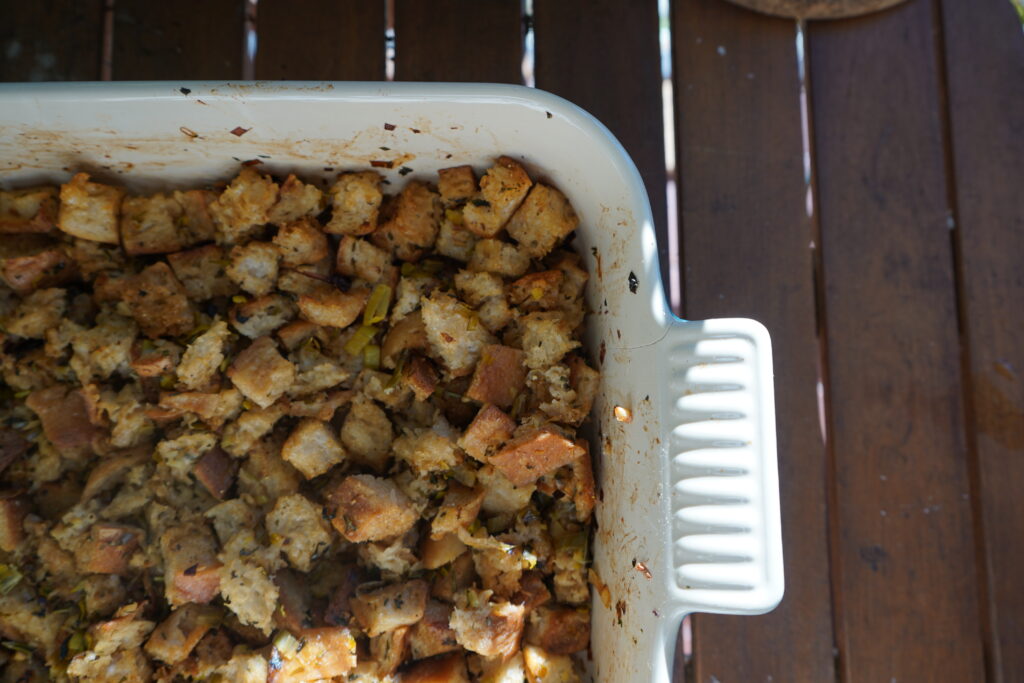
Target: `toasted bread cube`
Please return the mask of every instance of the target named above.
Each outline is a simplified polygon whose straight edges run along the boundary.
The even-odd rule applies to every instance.
[[[160,339],[153,342],[132,344],[130,355],[130,367],[140,377],[148,378],[157,377],[174,371],[180,361],[182,354],[182,348],[172,341]]]
[[[310,571],[314,559],[322,552],[328,548],[331,542],[330,528],[323,516],[323,507],[314,504],[301,494],[294,494],[277,500],[272,510],[267,514],[266,526],[272,540],[279,539],[283,550],[290,564],[298,570],[304,572]]]
[[[469,374],[480,358],[485,345],[493,343],[494,338],[479,322],[476,313],[449,294],[436,292],[422,301],[422,317],[427,337],[434,357],[440,359],[453,377]]]
[[[480,236],[489,238],[495,236],[504,226],[526,197],[532,183],[524,168],[516,160],[503,156],[497,159],[494,164],[480,180],[480,193],[469,201],[464,208],[463,213],[466,228]]]
[[[522,332],[522,347],[526,353],[525,364],[531,369],[541,369],[559,362],[570,351],[581,344],[573,338],[572,330],[560,312],[535,312],[527,315],[519,321]]]
[[[167,264],[161,261],[151,265],[132,278],[124,290],[124,299],[143,333],[150,338],[166,335],[171,336],[184,335],[194,327],[194,313],[183,287]]]
[[[0,191],[0,234],[23,233],[47,233],[54,229],[58,213],[58,187],[37,187],[10,191]]]
[[[211,244],[189,250],[168,254],[167,259],[176,276],[183,285],[189,298],[194,301],[202,301],[218,296],[228,296],[237,291],[237,287],[226,274],[225,270],[227,263],[223,248],[217,245]]]
[[[485,496],[481,508],[489,514],[513,514],[524,508],[530,503],[531,497],[536,488],[534,484],[516,486],[498,469],[490,465],[486,465],[476,472],[479,485],[485,489]]]
[[[5,283],[19,295],[24,296],[38,289],[64,284],[76,278],[79,270],[75,262],[63,247],[44,235],[11,235],[6,237],[0,247],[0,275]]]
[[[480,683],[523,683],[526,679],[526,675],[522,653],[520,652],[508,659],[494,658],[481,661],[482,673],[479,679]]]
[[[600,372],[589,367],[583,359],[578,356],[572,356],[568,361],[570,372],[570,385],[577,394],[577,408],[584,416],[589,414],[600,384]]]
[[[341,439],[351,459],[355,462],[382,472],[387,463],[393,439],[393,432],[391,422],[385,412],[371,400],[358,399],[353,402],[341,428]]]
[[[524,389],[527,370],[524,364],[526,354],[521,350],[497,344],[484,346],[480,360],[475,369],[470,386],[466,392],[466,396],[482,403],[490,403],[506,409],[511,407],[517,395]]]
[[[78,173],[67,183],[61,186],[58,225],[61,231],[76,237],[109,244],[119,244],[118,215],[124,193],[121,189],[89,181],[89,175],[85,173]]]
[[[465,657],[463,653],[456,652],[446,655],[416,662],[402,674],[402,683],[470,683],[471,680],[467,672]]]
[[[167,529],[160,537],[160,548],[164,563],[165,598],[173,608],[189,603],[206,604],[216,596],[220,589],[219,562],[216,557],[216,540],[206,524],[196,523],[185,523]]]
[[[227,371],[227,376],[245,396],[262,408],[268,407],[288,390],[296,377],[296,370],[293,364],[281,356],[272,340],[268,335],[255,340],[237,356]]]
[[[157,254],[178,251],[192,244],[191,235],[183,228],[184,208],[172,197],[159,193],[149,197],[127,197],[122,201],[120,227],[122,242],[127,253],[132,255]]]
[[[326,423],[312,418],[308,418],[299,422],[282,447],[282,457],[304,475],[308,480],[324,473],[344,460],[345,452],[335,435]]]
[[[194,340],[185,350],[177,367],[177,377],[180,384],[187,390],[202,390],[210,387],[217,377],[220,365],[224,359],[225,346],[232,335],[227,325],[223,320],[217,320],[211,327]]]
[[[346,293],[324,284],[305,294],[300,295],[297,302],[301,317],[316,324],[328,327],[346,328],[355,321],[363,311],[371,291],[365,287],[353,288]]]
[[[392,446],[395,455],[400,459],[406,461],[417,474],[426,474],[432,472],[442,472],[450,470],[460,463],[462,459],[454,442],[449,438],[431,429],[422,429],[413,434],[404,435],[396,438]]]
[[[342,680],[357,663],[356,641],[347,628],[338,626],[304,629],[293,636],[289,633],[275,638],[270,660],[280,662],[280,668],[271,670],[267,683],[278,683],[308,681]]]
[[[469,271],[494,273],[506,277],[518,278],[526,272],[530,264],[530,258],[528,253],[516,245],[494,239],[483,239],[476,243],[467,265]]]
[[[332,522],[336,529],[348,540],[355,543],[366,541],[384,540],[400,536],[413,527],[418,518],[417,510],[410,500],[392,480],[361,474],[347,477],[325,491],[325,496],[334,515]]]
[[[403,260],[418,260],[423,253],[434,245],[438,233],[441,210],[440,199],[427,185],[418,181],[410,181],[397,196],[386,207],[387,219],[380,224],[371,238],[376,245]]]
[[[180,225],[189,235],[192,243],[213,240],[216,235],[216,229],[209,208],[211,203],[217,199],[217,194],[209,190],[199,189],[182,191],[173,191],[173,197],[183,209],[183,215],[180,221]]]
[[[332,208],[332,217],[323,230],[333,234],[360,235],[369,234],[376,229],[379,212],[383,198],[380,188],[382,177],[373,170],[341,174],[329,191]]]
[[[430,361],[420,356],[413,356],[402,376],[402,380],[411,388],[417,400],[426,401],[436,390],[440,379],[436,370]]]
[[[477,192],[477,185],[475,175],[471,166],[467,165],[438,169],[438,188],[442,201],[447,205],[454,205],[469,199]]]
[[[487,457],[510,438],[516,426],[515,422],[497,406],[488,404],[479,411],[458,441],[459,447],[472,457],[482,462],[487,462]]]
[[[369,639],[370,658],[376,666],[376,672],[378,676],[391,677],[406,658],[408,653],[408,644],[409,626],[402,626]]]
[[[536,570],[524,571],[519,581],[519,589],[514,595],[511,601],[517,604],[523,604],[529,614],[535,608],[550,602],[552,596],[545,583],[543,572]]]
[[[301,182],[294,174],[289,174],[279,189],[278,200],[269,213],[268,222],[278,225],[282,225],[308,217],[315,217],[324,209],[326,201],[322,191],[314,185]]]
[[[270,334],[287,323],[295,317],[297,310],[291,299],[279,293],[274,292],[234,305],[228,315],[233,327],[244,336],[253,339]]]
[[[412,625],[422,619],[425,613],[429,589],[425,581],[419,579],[390,585],[368,592],[358,594],[350,600],[351,609],[358,623],[369,636],[373,637],[400,627]]]
[[[283,224],[272,240],[273,245],[277,248],[281,255],[282,264],[287,267],[294,267],[302,265],[317,263],[329,256],[329,245],[327,237],[314,219],[306,217]]]
[[[540,647],[549,653],[557,655],[567,655],[584,650],[588,646],[590,638],[590,609],[564,606],[540,606],[531,613],[525,635],[525,642]]]
[[[244,529],[255,528],[258,523],[257,510],[247,504],[239,498],[233,498],[216,504],[205,510],[204,517],[211,520],[217,537],[222,545],[226,544],[235,534]]]
[[[409,636],[410,651],[413,659],[422,659],[436,655],[457,650],[459,646],[455,638],[455,632],[448,626],[452,607],[436,600],[430,599],[426,605],[423,618],[410,629]]]
[[[224,427],[221,440],[221,446],[230,454],[236,457],[243,457],[255,446],[257,442],[271,431],[276,423],[285,413],[285,409],[281,404],[264,409],[257,408],[245,411],[233,422]]]
[[[396,270],[391,261],[390,253],[386,250],[380,248],[365,240],[347,235],[342,238],[338,248],[336,262],[336,267],[339,273],[351,277],[357,277],[371,283],[391,280]]]
[[[207,451],[196,461],[194,471],[196,479],[206,488],[210,495],[219,500],[224,500],[234,483],[238,468],[238,461],[231,458],[219,447],[214,447]]]
[[[0,428],[0,474],[2,474],[6,468],[26,454],[31,448],[31,444],[22,433],[14,429]]]
[[[57,384],[34,391],[25,398],[25,404],[39,416],[45,438],[64,456],[73,459],[78,459],[93,452],[93,445],[103,434],[103,430],[92,423],[87,403],[80,391],[71,390],[67,385]]]
[[[225,604],[238,618],[241,623],[257,628],[265,635],[269,635],[273,625],[273,616],[279,596],[279,590],[268,574],[265,568],[237,554],[224,552],[221,556],[224,565],[218,570],[221,592]]]
[[[485,493],[484,488],[471,489],[456,482],[451,482],[442,503],[431,525],[431,538],[438,540],[447,534],[456,533],[468,527],[475,521],[480,510]]]
[[[299,319],[288,323],[276,330],[276,335],[283,345],[290,351],[294,351],[308,340],[315,337],[321,328],[317,325],[308,321]]]
[[[587,441],[581,439],[576,442],[581,451],[579,457],[572,462],[572,478],[566,493],[571,495],[576,510],[578,521],[583,522],[589,520],[596,502],[596,490],[591,457],[589,451],[589,446]]]
[[[168,664],[177,664],[185,660],[207,632],[219,623],[222,613],[221,609],[212,606],[189,603],[176,609],[154,629],[144,647],[147,654]]]
[[[436,569],[450,563],[467,551],[468,547],[460,540],[456,534],[447,534],[435,540],[428,535],[422,538],[419,549],[422,563],[425,569]]]
[[[25,538],[23,523],[25,517],[29,510],[29,503],[25,498],[6,492],[0,495],[0,550],[12,553],[16,551]]]
[[[391,369],[395,368],[398,357],[403,351],[412,350],[424,350],[428,348],[428,342],[421,312],[416,311],[407,315],[397,322],[392,324],[385,337],[381,349],[381,358],[383,367]]]
[[[24,298],[6,323],[6,331],[11,335],[24,338],[35,339],[43,339],[48,331],[59,326],[67,308],[66,290],[58,288],[50,288],[35,291]]]
[[[470,258],[473,250],[479,239],[477,235],[462,227],[461,218],[459,223],[454,222],[447,214],[441,221],[435,247],[436,251],[443,256],[463,262],[467,262]]]
[[[229,254],[230,262],[226,269],[226,273],[230,279],[245,291],[256,296],[261,296],[268,293],[274,288],[278,275],[280,254],[277,248],[270,243],[253,241],[243,245],[237,245],[232,248]]]
[[[277,201],[279,188],[270,178],[259,173],[251,167],[244,167],[224,190],[217,199],[210,204],[209,210],[217,230],[217,241],[224,244],[234,244],[244,241],[268,222],[270,211]]]
[[[163,412],[160,418],[177,419],[187,414],[195,415],[212,429],[219,429],[226,421],[235,417],[242,408],[243,400],[241,393],[233,387],[219,392],[192,392],[166,393],[161,396],[158,406]]]
[[[456,635],[457,641],[466,649],[486,657],[510,657],[517,652],[524,625],[525,609],[520,605],[514,605],[504,601],[496,603],[485,602],[477,607],[469,607],[463,608],[456,606],[451,615],[450,625]]]
[[[505,286],[502,278],[489,272],[461,270],[455,274],[454,282],[459,296],[471,306],[477,307],[489,300],[497,298],[505,299]]]
[[[534,645],[526,645],[523,649],[523,655],[528,683],[579,683],[581,679],[570,656],[549,653]]]
[[[561,289],[563,277],[563,272],[559,270],[548,270],[523,276],[509,285],[509,299],[523,311],[532,311],[558,308],[561,303]]]
[[[89,537],[75,549],[75,561],[80,571],[85,573],[112,574],[122,575],[128,572],[131,556],[138,548],[144,536],[143,530],[131,526],[107,523],[97,523],[90,528]]]
[[[528,432],[510,441],[490,459],[492,465],[501,472],[516,486],[523,486],[534,483],[539,478],[553,472],[560,467],[571,463],[582,455],[583,449],[551,427],[542,427]]]
[[[508,222],[507,229],[510,236],[517,241],[528,254],[535,258],[542,258],[577,227],[578,219],[570,203],[560,191],[544,184],[536,184],[522,204]]]

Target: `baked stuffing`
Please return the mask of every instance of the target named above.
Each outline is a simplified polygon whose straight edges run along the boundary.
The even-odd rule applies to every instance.
[[[65,186],[0,191],[0,308],[4,399],[0,411],[0,664],[7,680],[158,681],[461,681],[555,683],[580,679],[574,657],[589,645],[588,541],[595,494],[589,447],[575,432],[589,414],[599,378],[580,350],[587,272],[565,242],[578,223],[563,193],[530,178],[522,163],[503,155],[479,179],[470,165],[442,169],[435,181],[410,180],[395,195],[373,169],[344,172],[323,190],[292,175],[280,181],[249,165],[224,187],[135,196],[78,172]]]

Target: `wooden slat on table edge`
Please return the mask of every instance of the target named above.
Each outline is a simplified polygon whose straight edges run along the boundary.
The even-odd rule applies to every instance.
[[[564,97],[585,109],[605,124],[629,152],[643,177],[651,203],[657,235],[663,282],[668,278],[668,246],[665,195],[666,183],[657,0],[534,0],[535,62],[536,86]]]
[[[825,456],[816,397],[818,346],[816,330],[811,221],[806,212],[795,22],[770,18],[715,0],[683,0],[674,4],[673,27],[683,298],[685,318],[748,316],[763,322],[772,334],[787,595],[775,612],[755,617],[697,615],[694,619],[694,671],[696,681],[831,681],[834,670],[826,517]]]
[[[1004,0],[941,0],[955,184],[956,236],[960,265],[961,317],[967,348],[966,362],[979,487],[976,505],[983,523],[983,569],[987,574],[987,608],[990,681],[1014,681],[1024,669],[1024,586],[1019,577],[1024,560],[1020,534],[1024,524],[1024,416],[1024,194],[1020,183],[1024,182],[1024,40],[1012,6]]]
[[[395,79],[402,81],[466,81],[522,83],[522,29],[520,0],[435,0],[431,2],[416,0],[395,0]]]
[[[258,39],[255,63],[255,77],[259,79],[286,80],[385,80],[385,7],[383,2],[367,2],[363,0],[303,0],[300,12],[292,0],[260,0],[256,22]]]
[[[0,47],[3,51],[3,57],[0,61],[0,81],[8,82],[29,81],[100,80],[100,61],[103,32],[103,0],[0,0]]]
[[[172,3],[149,0],[117,0],[114,7],[114,38],[112,74],[114,80],[241,79],[244,32],[244,0],[178,0]]]
[[[892,10],[853,20],[808,25],[810,92],[824,283],[824,312],[827,335],[826,385],[834,472],[831,543],[837,642],[843,681],[976,681],[984,678],[961,377],[953,259],[948,223],[947,187],[932,4],[915,0]]]

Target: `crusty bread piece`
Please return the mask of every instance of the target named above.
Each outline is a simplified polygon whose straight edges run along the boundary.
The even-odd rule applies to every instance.
[[[177,664],[186,659],[205,634],[220,621],[222,610],[217,607],[190,603],[176,609],[152,631],[144,647],[147,654],[168,664]]]
[[[272,292],[253,299],[249,299],[236,304],[230,310],[229,317],[232,327],[244,336],[253,339],[271,334],[293,319],[297,313],[297,308],[290,298],[279,293]]]
[[[0,234],[25,233],[48,233],[54,230],[58,212],[58,188],[49,186],[17,189],[9,191],[0,191]]]
[[[472,167],[468,165],[462,165],[438,170],[438,188],[442,201],[447,205],[451,205],[466,201],[477,192],[477,185],[475,175]]]
[[[456,652],[416,662],[402,674],[402,683],[470,683],[471,680],[467,672],[466,657],[462,652]]]
[[[160,193],[147,197],[126,197],[122,202],[121,209],[120,232],[125,251],[131,255],[164,253],[178,251],[192,244],[194,240],[185,226],[186,220],[183,207],[173,197]]]
[[[264,176],[251,167],[245,166],[209,207],[217,232],[217,241],[224,244],[236,244],[250,237],[269,221],[270,212],[278,200],[279,187],[268,176]]]
[[[383,178],[373,170],[360,172],[341,173],[329,191],[332,211],[330,220],[324,228],[326,232],[334,234],[363,235],[373,232],[377,227],[378,216],[383,197],[380,187]]]
[[[386,207],[381,222],[371,236],[374,244],[401,259],[417,261],[425,251],[433,246],[438,233],[441,210],[440,198],[425,184],[418,181],[410,181],[403,189]]]
[[[189,344],[183,354],[180,362],[177,367],[177,380],[184,389],[198,391],[208,388],[212,383],[225,357],[224,348],[230,337],[230,331],[224,320],[217,320],[204,332]]]
[[[150,338],[184,335],[193,329],[195,322],[195,315],[184,288],[166,262],[160,261],[146,268],[137,275],[130,278],[124,289],[124,300],[143,333]]]
[[[408,498],[391,479],[384,479],[364,474],[349,476],[325,490],[324,494],[333,513],[332,524],[348,541],[355,542],[389,539],[402,535],[412,527],[418,518],[416,509]]]
[[[272,243],[252,241],[242,245],[236,245],[228,252],[229,264],[226,269],[226,275],[243,290],[256,296],[265,295],[273,289],[278,277],[280,252]]]
[[[457,641],[466,649],[486,657],[509,657],[517,652],[524,625],[524,606],[503,602],[495,603],[484,601],[477,607],[461,607],[456,605],[451,616],[450,625],[456,635]]]
[[[400,436],[393,442],[392,449],[396,457],[400,460],[406,462],[413,471],[421,475],[433,472],[444,472],[450,470],[461,462],[462,458],[453,440],[431,428],[417,430],[413,433]]]
[[[314,185],[303,183],[293,174],[289,174],[285,180],[280,186],[277,203],[270,210],[268,214],[268,222],[278,225],[282,225],[308,217],[315,217],[324,209],[326,201],[322,191]]]
[[[316,324],[329,327],[345,328],[352,324],[361,314],[370,295],[370,289],[363,287],[354,287],[345,293],[328,285],[324,284],[299,297],[297,303],[301,317]]]
[[[419,578],[407,582],[389,585],[375,590],[358,594],[350,600],[351,609],[358,623],[369,636],[373,637],[400,627],[414,624],[422,618],[425,612],[429,590],[427,583]]]
[[[522,331],[522,347],[525,352],[525,365],[532,369],[544,368],[558,362],[570,351],[580,346],[580,342],[573,338],[572,329],[561,314],[557,312],[535,312],[522,317],[518,323]]]
[[[507,229],[510,236],[518,242],[529,255],[535,258],[541,258],[548,254],[556,245],[578,226],[578,218],[569,202],[561,192],[547,185],[537,183],[522,204],[508,222]]]
[[[38,289],[66,284],[76,279],[79,273],[76,261],[69,254],[66,246],[54,242],[51,238],[41,235],[6,235],[0,247],[0,277],[18,296],[24,296]]]
[[[277,248],[281,255],[281,263],[286,267],[294,267],[307,264],[314,264],[330,256],[328,239],[314,219],[306,217],[284,223],[272,240],[273,245]]]
[[[503,227],[526,197],[532,183],[527,173],[520,163],[506,155],[497,159],[480,180],[480,193],[468,201],[463,210],[465,225],[467,229],[482,237],[494,237]]]
[[[527,643],[538,646],[549,653],[557,655],[567,655],[584,650],[588,646],[590,638],[590,610],[557,605],[537,607],[530,615],[524,638]]]
[[[367,240],[345,235],[341,240],[338,247],[336,261],[336,267],[339,273],[351,277],[356,277],[371,283],[390,281],[394,279],[397,269],[393,266],[391,256],[389,252],[376,246]]]
[[[516,425],[514,421],[498,407],[493,405],[485,405],[477,414],[458,441],[459,447],[472,457],[486,464],[488,454],[494,451],[511,437]]]
[[[165,531],[160,538],[160,547],[164,565],[164,581],[165,597],[172,608],[191,602],[205,605],[219,593],[221,583],[219,569],[221,565],[216,556],[216,541],[206,524],[190,522],[173,526]]]
[[[451,375],[460,376],[470,373],[482,354],[484,346],[493,342],[494,338],[480,323],[476,313],[449,294],[434,292],[431,296],[422,300],[422,318],[432,356],[440,360]]]
[[[330,427],[325,422],[308,417],[298,423],[282,446],[281,456],[308,479],[321,475],[345,459],[345,451]]]
[[[518,278],[526,272],[530,264],[529,256],[527,252],[514,244],[494,239],[483,239],[475,244],[467,265],[470,271],[495,273],[504,277]]]
[[[475,368],[471,383],[466,392],[466,396],[485,404],[489,403],[507,409],[511,407],[517,395],[524,389],[527,369],[524,363],[527,354],[519,349],[497,344],[491,344],[484,347],[479,361]]]
[[[77,173],[69,182],[62,185],[60,191],[60,205],[58,225],[61,231],[76,237],[109,244],[119,244],[118,216],[124,191],[119,188],[89,181],[89,175],[85,173]]]
[[[562,466],[570,463],[580,457],[583,449],[574,442],[564,437],[558,430],[547,426],[529,431],[505,444],[490,460],[491,464],[500,471],[516,486],[522,486],[534,483],[537,479],[550,473]]]
[[[271,337],[265,336],[255,340],[237,356],[227,370],[226,375],[245,396],[260,407],[267,408],[288,390],[295,378],[296,372],[295,366],[279,353]]]
[[[331,544],[330,526],[324,518],[322,507],[313,503],[302,494],[292,494],[278,499],[273,508],[266,516],[266,526],[272,541],[279,539],[284,553],[290,564],[298,570],[304,572],[310,571],[314,559]]]
[[[216,296],[228,296],[237,291],[237,287],[226,274],[225,269],[228,263],[223,248],[214,244],[210,244],[188,250],[169,254],[167,260],[177,277],[184,287],[189,298],[194,301],[204,301]]]
[[[350,458],[355,462],[380,472],[385,469],[390,452],[393,439],[393,432],[391,422],[386,413],[370,399],[357,398],[353,403],[342,425],[340,436]]]

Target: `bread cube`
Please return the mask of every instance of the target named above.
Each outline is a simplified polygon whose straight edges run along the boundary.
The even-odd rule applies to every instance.
[[[178,251],[193,243],[192,237],[184,227],[184,208],[172,197],[159,193],[149,197],[127,197],[123,199],[121,207],[120,232],[125,251],[132,255],[157,254]]]
[[[238,461],[231,458],[219,447],[214,447],[204,453],[195,463],[194,472],[196,478],[216,500],[224,500],[234,483],[238,468]]]
[[[0,191],[0,234],[25,233],[47,233],[53,231],[58,215],[58,187],[35,187],[9,191]]]
[[[358,594],[350,600],[351,609],[357,621],[367,635],[373,637],[400,627],[414,624],[424,617],[429,590],[426,581],[418,579],[390,585],[368,592]]]
[[[284,266],[292,268],[302,265],[317,263],[329,256],[329,245],[328,240],[316,220],[308,217],[289,222],[282,225],[277,234],[273,237],[272,242],[281,255],[281,261]]]
[[[481,239],[474,247],[468,262],[467,267],[470,271],[495,273],[504,277],[518,278],[528,270],[530,263],[530,256],[525,250],[513,244],[494,239]]]
[[[209,207],[217,232],[217,241],[223,244],[236,244],[250,237],[269,221],[270,211],[277,201],[279,189],[277,184],[251,167],[244,167]]]
[[[80,391],[72,390],[67,385],[56,384],[45,388],[33,391],[25,399],[25,404],[39,416],[44,435],[63,457],[78,459],[93,452],[94,445],[103,434],[103,430],[92,423],[87,404]]]
[[[456,482],[451,482],[440,507],[431,524],[431,538],[438,540],[447,534],[456,534],[461,530],[467,528],[475,521],[480,510],[485,493],[484,488],[471,489]]]
[[[494,164],[480,180],[480,193],[469,200],[463,210],[465,227],[479,236],[489,238],[495,236],[504,226],[526,197],[532,183],[522,164],[508,157],[502,156],[497,159]]]
[[[470,309],[449,294],[436,291],[429,297],[422,301],[422,318],[427,337],[433,356],[441,361],[452,376],[461,376],[470,373],[481,356],[485,345],[495,342],[493,336],[480,324],[475,312]]]
[[[237,291],[237,287],[227,275],[225,271],[227,263],[223,248],[217,245],[211,244],[189,250],[168,254],[167,260],[178,279],[185,288],[188,298],[194,301],[203,301],[218,296],[229,296]]]
[[[456,636],[457,641],[466,649],[486,657],[510,657],[518,651],[524,624],[525,609],[520,605],[514,605],[503,601],[496,603],[485,602],[476,607],[462,607],[456,606],[451,615],[450,625]]]
[[[222,615],[222,609],[213,606],[192,604],[190,603],[173,610],[170,615],[153,630],[144,647],[146,653],[152,657],[171,665],[183,662],[209,630],[218,624]]]
[[[581,679],[570,656],[550,653],[534,645],[527,645],[522,648],[528,683],[580,683]]]
[[[232,335],[225,321],[217,320],[187,347],[177,367],[177,380],[187,390],[202,390],[210,387],[218,375],[220,365],[224,360],[225,346]]]
[[[536,184],[522,204],[508,222],[507,229],[510,236],[517,241],[528,254],[535,258],[542,258],[577,227],[578,219],[570,203],[560,191],[543,184]]]
[[[524,361],[527,355],[521,350],[497,344],[492,344],[484,347],[479,361],[475,369],[470,386],[466,392],[466,396],[482,403],[489,403],[507,409],[511,407],[517,395],[524,389],[527,370]]]
[[[272,339],[268,335],[255,340],[237,356],[226,372],[227,376],[244,395],[259,406],[265,408],[273,403],[288,390],[295,378],[296,370],[294,365],[282,357]]]
[[[559,308],[562,302],[561,288],[563,279],[563,272],[559,270],[549,270],[526,275],[510,284],[508,289],[510,301],[524,311],[531,311],[554,309]]]
[[[376,283],[384,281],[391,281],[396,272],[389,252],[374,245],[367,240],[345,235],[338,246],[336,261],[336,267],[339,273],[351,277],[356,277],[371,283]]]
[[[381,354],[382,366],[390,369],[395,368],[399,356],[403,351],[414,350],[424,350],[428,348],[428,341],[420,310],[407,315],[397,322],[392,324],[384,338],[381,348]]]
[[[438,233],[441,210],[440,198],[427,185],[418,181],[410,181],[403,189],[399,195],[386,205],[382,221],[371,238],[376,245],[403,260],[418,260],[426,250],[433,246]]]
[[[168,340],[160,339],[153,342],[137,343],[133,344],[130,351],[130,367],[139,377],[146,378],[159,377],[175,370],[182,356],[182,348],[175,343]]]
[[[391,422],[385,412],[372,401],[364,398],[354,400],[341,428],[341,439],[350,457],[354,462],[371,468],[379,472],[384,470],[388,460],[393,439],[393,434]]]
[[[25,534],[23,526],[24,519],[30,508],[29,501],[23,497],[5,491],[0,496],[0,549],[9,553],[14,553],[25,539]]]
[[[160,261],[146,268],[137,275],[129,279],[124,291],[124,300],[143,333],[150,338],[162,336],[177,336],[185,334],[194,328],[195,321],[194,312],[186,295],[186,291],[166,262]]]
[[[437,389],[440,378],[432,363],[428,360],[420,356],[413,356],[402,375],[402,381],[411,388],[417,400],[426,401]]]
[[[58,288],[49,288],[35,291],[25,297],[5,324],[6,331],[11,335],[29,339],[44,339],[48,330],[55,329],[59,326],[67,308],[66,290]]]
[[[537,489],[533,483],[516,487],[499,469],[490,465],[486,465],[477,471],[478,484],[484,488],[485,496],[482,505],[482,509],[489,514],[513,514],[529,505],[533,492]]]
[[[356,286],[347,292],[340,291],[328,285],[324,285],[315,288],[308,293],[300,295],[297,303],[301,317],[316,324],[327,327],[346,328],[355,321],[363,311],[370,294],[370,289]]]
[[[477,185],[475,175],[471,166],[467,165],[438,169],[438,188],[442,201],[447,205],[455,205],[472,197],[477,191]]]
[[[118,188],[89,181],[89,175],[85,173],[78,173],[67,183],[61,186],[58,225],[61,231],[76,237],[109,244],[119,244],[118,215],[124,192]]]
[[[126,525],[107,523],[96,523],[90,528],[88,538],[75,548],[75,561],[79,570],[84,573],[109,574],[125,575],[128,571],[131,557],[138,548],[145,535],[142,529]]]
[[[454,442],[449,438],[431,429],[422,429],[413,434],[408,434],[396,438],[392,446],[395,456],[402,460],[406,461],[416,474],[425,474],[433,472],[444,472],[450,470],[460,463],[462,459]]]
[[[454,282],[459,296],[471,306],[476,307],[493,298],[505,299],[505,284],[501,277],[488,272],[482,271],[473,272],[468,270],[461,270],[454,276]]]
[[[383,540],[400,536],[413,527],[418,519],[418,514],[414,505],[392,480],[362,474],[349,476],[325,490],[324,495],[333,514],[332,523],[345,538],[354,543],[366,541]]]
[[[413,659],[422,659],[457,650],[458,646],[454,632],[449,626],[451,606],[436,600],[431,599],[427,602],[423,618],[411,627],[409,634],[409,640],[410,652]]]
[[[304,475],[308,480],[324,473],[344,460],[345,452],[329,425],[319,420],[308,418],[300,421],[283,444],[281,453],[283,458]]]
[[[285,415],[285,407],[281,405],[274,405],[265,409],[257,408],[245,411],[234,421],[224,427],[221,439],[221,446],[230,454],[239,458],[243,457],[255,446],[257,442],[269,433],[279,419]]]
[[[357,664],[357,649],[356,642],[348,628],[338,626],[304,629],[294,635],[287,633],[275,638],[270,656],[272,662],[280,662],[280,668],[271,670],[267,683],[338,680],[349,679],[346,675]]]
[[[485,405],[477,414],[458,441],[459,447],[472,457],[482,462],[487,462],[487,456],[510,438],[516,426],[515,422],[511,418],[495,405]]]
[[[160,398],[158,406],[161,412],[153,419],[177,419],[188,414],[195,415],[212,429],[219,429],[226,421],[235,417],[242,408],[243,398],[240,392],[233,388],[217,392],[191,392],[165,393]]]
[[[561,314],[556,312],[535,312],[527,315],[520,319],[519,324],[522,331],[522,347],[526,354],[525,365],[531,369],[541,369],[559,362],[570,351],[581,344],[573,338],[572,330]]]
[[[253,339],[271,334],[283,326],[295,317],[297,308],[290,298],[279,293],[273,292],[233,305],[230,311],[229,318],[233,327],[244,336]]]
[[[225,553],[221,554],[223,565],[218,571],[221,593],[225,604],[238,618],[241,623],[257,628],[265,635],[269,635],[273,625],[273,615],[278,600],[279,590],[263,567],[236,554]]]
[[[253,241],[243,245],[235,245],[229,252],[229,263],[225,271],[228,277],[243,290],[256,296],[265,295],[274,288],[278,276],[280,253],[274,245],[264,242]]]
[[[590,638],[590,609],[556,605],[538,607],[530,615],[525,634],[525,642],[538,646],[549,653],[557,655],[566,655],[581,651],[588,647]]]
[[[321,329],[318,325],[305,320],[298,319],[290,322],[284,325],[276,330],[276,335],[285,348],[293,352],[308,340],[317,336]]]
[[[402,674],[402,683],[470,683],[471,679],[467,672],[465,657],[463,653],[457,652],[438,657],[416,662]]]
[[[322,191],[314,185],[301,182],[294,174],[290,174],[280,186],[277,202],[271,209],[268,215],[268,222],[278,225],[282,225],[308,217],[315,217],[324,209],[326,201]]]
[[[57,286],[70,282],[78,276],[79,270],[76,263],[67,252],[65,247],[42,235],[11,235],[6,237],[0,247],[0,276],[6,284],[20,296],[24,296],[38,289]]]
[[[183,191],[174,191],[173,196],[184,212],[179,224],[188,234],[192,243],[196,243],[216,239],[216,230],[209,206],[217,199],[217,194],[209,190],[201,189]]]
[[[571,463],[582,455],[583,450],[579,445],[568,439],[552,427],[547,426],[532,430],[506,443],[490,460],[491,464],[500,471],[516,486],[523,486],[534,483],[539,478],[553,472],[560,467]]]
[[[329,192],[332,209],[331,219],[323,229],[331,234],[362,235],[371,233],[376,229],[379,212],[383,198],[380,188],[382,178],[375,170],[340,174]]]
[[[300,493],[278,499],[266,518],[266,527],[272,541],[279,542],[285,555],[292,566],[299,571],[306,572],[310,571],[313,561],[331,545],[330,525],[324,520],[322,507],[313,503]]]
[[[435,248],[438,253],[449,258],[463,262],[469,261],[475,244],[479,241],[479,237],[462,226],[461,215],[458,216],[459,223],[454,222],[450,216],[446,215],[442,218],[437,239],[435,243]]]

